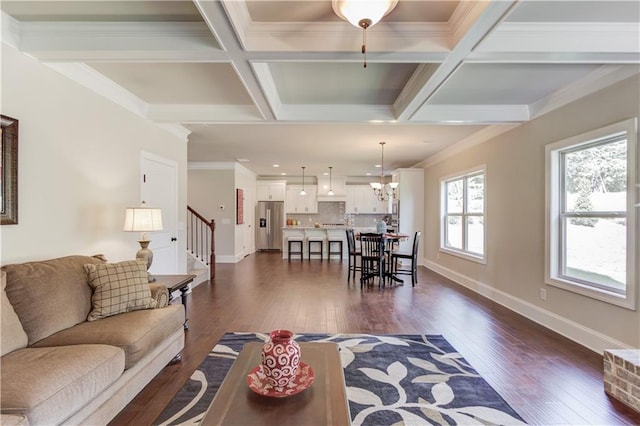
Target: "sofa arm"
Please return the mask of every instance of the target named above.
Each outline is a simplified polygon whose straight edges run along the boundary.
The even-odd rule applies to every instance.
[[[169,293],[167,287],[161,284],[149,283],[151,294],[152,299],[156,300],[156,308],[161,308],[167,306],[169,303]]]

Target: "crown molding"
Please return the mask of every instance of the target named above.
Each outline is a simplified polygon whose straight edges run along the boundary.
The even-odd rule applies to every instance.
[[[52,63],[44,62],[45,65],[76,82],[141,117],[147,118],[147,103],[95,70],[86,64],[80,63]]]

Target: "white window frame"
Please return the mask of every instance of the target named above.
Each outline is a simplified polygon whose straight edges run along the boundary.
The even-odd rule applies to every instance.
[[[441,215],[440,226],[440,251],[472,261],[483,264],[487,264],[487,230],[488,226],[487,219],[487,181],[486,164],[481,166],[448,176],[440,179],[440,193],[441,197],[440,206]],[[463,249],[458,249],[446,246],[447,236],[447,218],[448,214],[447,209],[447,183],[461,179],[464,181],[463,188],[464,193],[463,198],[463,212],[461,212],[463,232],[463,247],[467,247],[466,226],[466,221],[467,217],[476,216],[482,216],[484,220],[483,237],[483,255]],[[484,181],[483,204],[483,214],[467,213],[466,179],[477,175],[483,175]]]
[[[550,144],[546,146],[546,173],[545,261],[545,283],[575,293],[632,310],[636,310],[636,299],[640,261],[638,249],[639,209],[634,205],[638,203],[640,154],[638,147],[637,118],[633,118]],[[595,142],[621,134],[626,135],[627,143],[627,195],[626,216],[627,226],[626,255],[626,291],[623,295],[576,280],[569,280],[561,274],[562,252],[561,248],[562,230],[561,222],[563,187],[562,179],[561,158],[562,153],[581,146],[587,147]]]

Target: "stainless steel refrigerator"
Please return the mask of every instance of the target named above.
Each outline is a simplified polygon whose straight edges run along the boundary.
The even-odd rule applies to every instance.
[[[257,222],[256,230],[257,234],[257,250],[282,250],[282,239],[283,233],[282,229],[284,225],[284,202],[278,201],[258,201],[257,210],[256,214]]]

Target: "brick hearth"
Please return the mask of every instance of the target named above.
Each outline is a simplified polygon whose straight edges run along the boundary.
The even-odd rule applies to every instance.
[[[630,407],[635,411],[640,412],[640,350],[629,349],[631,350],[604,350],[604,384],[605,392],[626,405]]]

